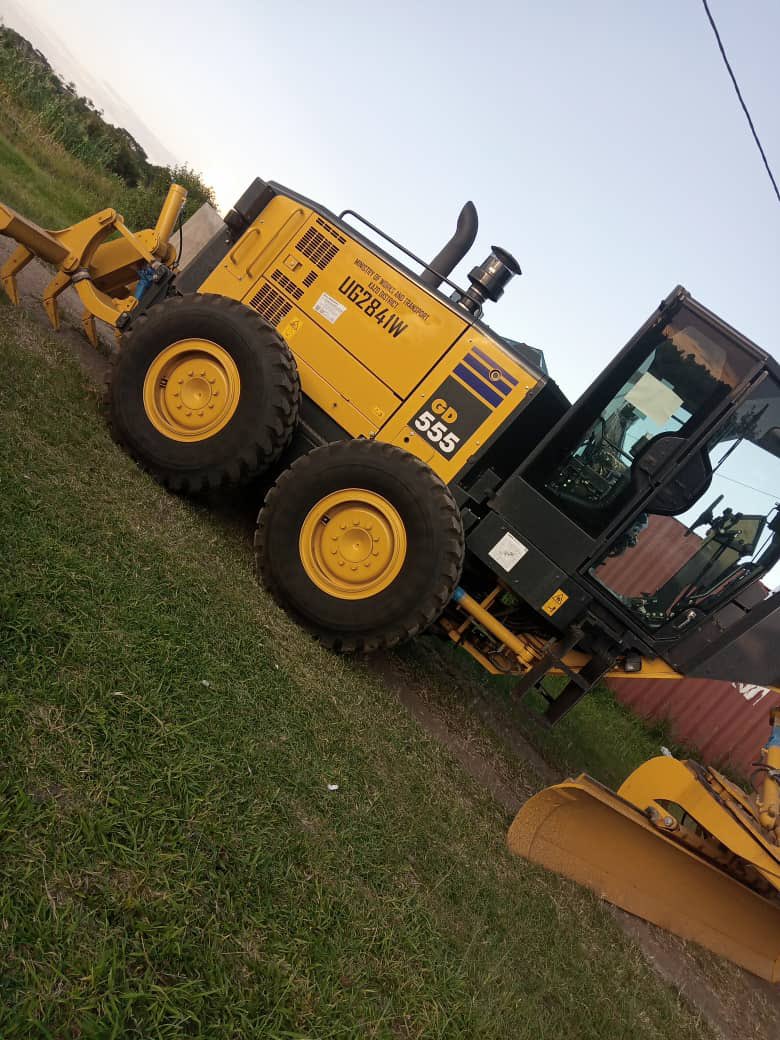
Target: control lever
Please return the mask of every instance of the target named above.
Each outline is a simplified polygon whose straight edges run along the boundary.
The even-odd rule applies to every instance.
[[[715,519],[715,510],[724,497],[722,493],[708,506],[690,526],[686,528],[684,537],[688,537],[699,527],[704,524],[711,525]]]

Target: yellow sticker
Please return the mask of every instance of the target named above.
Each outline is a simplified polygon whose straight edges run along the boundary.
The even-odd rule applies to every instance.
[[[567,601],[569,597],[560,587],[546,602],[541,608],[547,615],[551,616],[557,612]]]
[[[281,331],[281,334],[284,339],[288,341],[294,337],[300,330],[303,324],[301,320],[294,317]]]

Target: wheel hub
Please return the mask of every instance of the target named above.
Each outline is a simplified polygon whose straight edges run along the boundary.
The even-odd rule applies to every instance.
[[[330,595],[344,599],[360,599],[375,595],[390,585],[400,571],[406,556],[406,534],[404,524],[396,509],[384,497],[362,489],[346,489],[324,497],[309,512],[302,527],[299,542],[300,557],[305,571],[314,584]]]
[[[155,429],[172,439],[180,441],[198,441],[213,436],[225,427],[235,413],[240,394],[240,379],[236,364],[227,351],[211,341],[186,338],[166,347],[150,365],[144,382],[143,395],[145,411]]]

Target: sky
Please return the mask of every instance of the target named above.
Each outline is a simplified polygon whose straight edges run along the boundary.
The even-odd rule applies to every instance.
[[[576,397],[678,282],[694,296],[779,359],[780,208],[734,94],[700,0],[497,0],[483,6],[462,0],[390,3],[241,0],[192,0],[131,8],[114,0],[0,0],[0,16],[46,53],[54,66],[141,141],[154,162],[186,161],[215,187],[221,207],[226,210],[256,175],[282,182],[336,211],[356,209],[422,256],[432,257],[451,234],[462,203],[473,198],[481,217],[477,244],[456,273],[457,281],[496,244],[511,250],[524,269],[497,305],[490,305],[485,317],[499,332],[544,349],[550,371],[570,397]],[[709,0],[767,153],[780,176],[780,5],[774,0]]]
[[[524,272],[485,316],[498,331],[544,349],[551,372],[570,396],[577,396],[677,283],[779,358],[780,209],[747,128],[699,0],[497,0],[484,6],[462,0],[390,3],[241,0],[169,2],[146,10],[110,0],[0,0],[0,17],[31,39],[78,88],[137,136],[155,162],[185,161],[201,172],[226,210],[256,175],[283,182],[336,211],[354,207],[420,255],[433,256],[452,232],[460,205],[473,198],[481,217],[477,244],[457,273],[461,276],[496,243],[516,255]],[[780,5],[774,0],[711,0],[711,7],[771,162],[780,170]]]

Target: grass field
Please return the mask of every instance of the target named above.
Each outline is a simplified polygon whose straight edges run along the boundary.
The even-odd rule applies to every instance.
[[[41,133],[35,120],[18,109],[0,87],[0,200],[45,227],[54,229],[68,226],[97,210],[119,202],[120,191],[117,179],[90,170]]]
[[[139,230],[154,223],[165,191],[159,185],[131,188],[118,177],[86,166],[45,134],[37,117],[20,108],[9,95],[6,87],[0,81],[0,201],[46,228],[54,230],[66,227],[101,209],[112,207],[120,212],[131,229]],[[179,168],[176,175],[190,185],[191,194],[184,216],[189,216],[199,206],[197,190],[192,195],[194,173]]]
[[[215,522],[204,508],[167,496],[129,462],[108,439],[93,392],[54,337],[3,303],[0,307],[0,539],[4,558],[0,598],[0,706],[3,712],[0,836],[0,1037],[300,1037],[691,1038],[710,1034],[653,973],[596,898],[505,853],[506,815],[439,745],[425,736],[365,665],[326,654],[272,606],[251,577],[249,545],[238,524]],[[551,750],[563,760],[589,756],[572,725]],[[589,710],[627,733],[638,725],[595,697]],[[405,661],[425,668],[425,649],[409,649]]]

